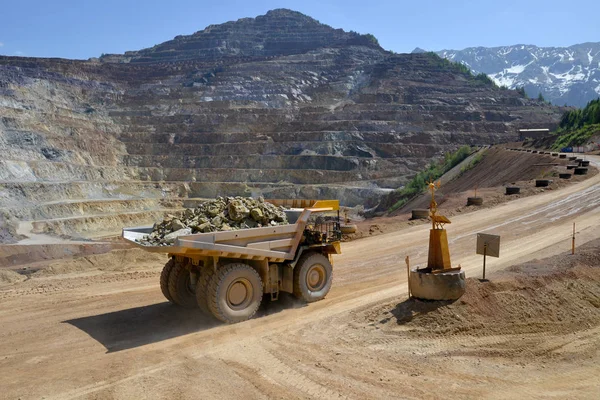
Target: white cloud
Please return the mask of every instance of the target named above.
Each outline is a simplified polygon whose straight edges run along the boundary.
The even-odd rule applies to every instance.
[[[23,56],[24,54],[23,52],[18,50],[19,51],[15,51],[14,54],[18,56]]]

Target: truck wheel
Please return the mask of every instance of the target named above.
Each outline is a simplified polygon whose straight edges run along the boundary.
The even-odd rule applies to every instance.
[[[170,259],[164,266],[160,276],[160,287],[162,292],[165,297],[169,302],[174,303],[174,301],[169,291],[169,276],[172,269],[175,263],[174,259]]]
[[[263,288],[262,281],[259,275],[253,268],[246,264],[240,263],[233,263],[224,266],[217,270],[210,281],[206,295],[208,307],[213,315],[218,319],[224,322],[233,323],[244,321],[249,319],[255,314],[259,307],[262,300],[263,292]]]
[[[207,294],[208,286],[214,274],[214,270],[212,266],[204,266],[200,272],[200,276],[196,285],[195,294],[197,303],[202,312],[208,315],[212,315],[208,307]]]
[[[185,263],[176,262],[169,275],[169,292],[174,302],[179,305],[188,308],[193,308],[197,307],[197,303],[195,293],[195,286],[196,282],[191,282],[190,272],[186,267]]]
[[[323,299],[328,293],[331,287],[332,281],[332,266],[327,257],[322,254],[313,252],[302,256],[298,262],[294,269],[294,296],[307,302],[314,302]]]

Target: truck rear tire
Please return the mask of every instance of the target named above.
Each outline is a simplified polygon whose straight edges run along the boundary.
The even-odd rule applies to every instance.
[[[294,268],[294,296],[307,302],[314,302],[323,299],[328,293],[331,287],[333,274],[332,266],[327,257],[323,254],[311,252],[302,256]]]
[[[261,303],[263,295],[263,286],[262,281],[259,275],[253,268],[246,264],[242,263],[230,263],[218,269],[210,281],[206,295],[209,310],[218,319],[227,323],[236,323],[250,319],[257,311]]]
[[[196,285],[196,289],[195,291],[197,304],[200,309],[204,313],[208,315],[212,315],[212,314],[208,307],[207,295],[208,287],[212,278],[214,274],[214,270],[212,266],[204,266],[200,272],[200,276]]]
[[[164,266],[160,276],[160,287],[162,292],[164,296],[169,302],[174,303],[174,301],[169,291],[169,276],[173,268],[175,263],[174,259],[170,259]]]
[[[197,302],[195,292],[195,288],[196,282],[191,282],[190,273],[185,264],[180,262],[175,262],[174,266],[169,275],[169,292],[174,302],[179,305],[188,308],[193,308],[197,307]]]

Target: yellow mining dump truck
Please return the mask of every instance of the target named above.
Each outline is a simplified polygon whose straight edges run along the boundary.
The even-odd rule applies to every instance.
[[[340,243],[341,236],[339,213],[339,202],[335,200],[267,200],[273,204],[289,207],[286,211],[290,224],[271,227],[195,234],[178,237],[172,246],[145,246],[136,242],[152,232],[152,227],[124,228],[122,235],[124,239],[148,251],[166,253],[171,257],[161,273],[160,286],[163,294],[172,303],[186,307],[199,307],[202,311],[228,323],[234,323],[250,319],[258,309],[265,294],[272,300],[277,300],[280,292],[288,292],[305,301],[312,302],[323,299],[329,291],[332,283],[332,254],[341,254]]]

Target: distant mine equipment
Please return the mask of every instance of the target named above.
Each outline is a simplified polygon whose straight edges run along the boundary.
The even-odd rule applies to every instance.
[[[467,206],[481,206],[483,203],[483,198],[477,196],[477,187],[475,187],[474,192],[474,196],[472,197],[468,197],[467,200]]]
[[[550,135],[550,130],[546,128],[535,128],[531,129],[519,129],[519,140],[522,141],[528,139],[537,139],[547,137]]]
[[[284,225],[202,233],[178,236],[170,246],[145,246],[138,243],[152,231],[152,227],[129,228],[123,229],[122,238],[147,251],[168,254],[169,258],[160,276],[160,286],[165,297],[174,304],[186,307],[198,307],[204,312],[224,322],[234,323],[250,319],[259,308],[264,295],[268,295],[272,300],[277,300],[280,292],[288,292],[307,302],[322,300],[329,292],[332,282],[333,266],[332,255],[341,253],[340,241],[341,237],[339,214],[339,200],[267,200],[271,203],[290,207],[288,219],[296,222]],[[333,212],[338,215],[326,215]]]
[[[465,275],[460,266],[453,268],[451,264],[447,235],[444,225],[452,222],[444,216],[437,214],[437,204],[435,200],[435,192],[440,186],[440,182],[435,183],[433,181],[429,183],[429,189],[431,193],[431,201],[429,210],[432,227],[430,231],[429,243],[428,262],[427,267],[422,269],[416,268],[411,270],[409,265],[409,285],[410,291],[414,297],[421,299],[432,300],[455,300],[461,297],[465,291]]]
[[[488,234],[478,233],[477,236],[476,253],[483,256],[483,269],[482,280],[486,280],[485,276],[486,268],[486,256],[499,257],[500,251],[500,236]]]
[[[411,219],[425,219],[429,218],[429,210],[427,209],[413,209],[411,213]]]
[[[519,194],[520,192],[520,187],[514,186],[507,186],[505,189],[505,194],[508,195],[512,195]]]
[[[578,168],[574,168],[574,174],[577,175],[584,175],[588,174],[588,168],[582,167],[576,167]]]
[[[344,221],[345,222],[341,223],[340,229],[342,234],[352,234],[356,232],[357,230],[357,225],[351,223],[350,219],[348,216],[348,212],[346,209],[344,212]]]
[[[548,187],[552,182],[552,180],[543,179],[539,179],[535,181],[535,187]]]
[[[467,206],[481,206],[483,203],[483,198],[479,197],[468,197],[467,200]]]
[[[572,175],[573,174],[567,173],[559,173],[559,178],[562,179],[570,179]]]
[[[569,153],[582,153],[586,151],[586,147],[584,146],[572,146],[570,147],[566,147],[561,149],[562,152]]]

